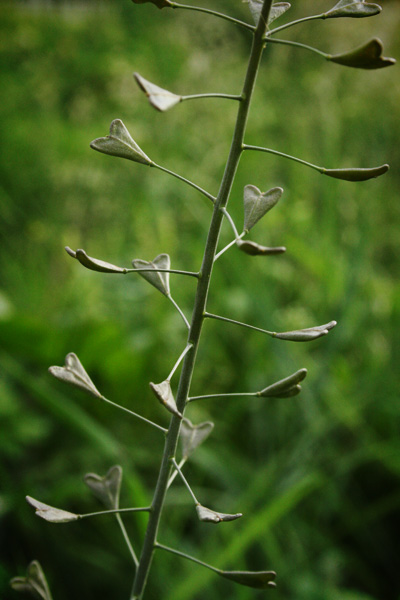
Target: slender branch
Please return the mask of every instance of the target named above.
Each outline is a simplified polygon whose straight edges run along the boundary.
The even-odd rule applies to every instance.
[[[221,208],[227,206],[234,179],[243,149],[244,137],[253,91],[265,43],[264,37],[272,0],[264,0],[258,25],[254,30],[254,35],[242,92],[243,99],[239,104],[236,122],[230,149],[217,198],[209,198],[215,203],[212,216],[199,277],[188,338],[188,342],[193,344],[193,350],[187,353],[184,359],[176,397],[177,410],[183,415],[188,396],[203,324],[214,261],[223,219]],[[150,515],[131,595],[132,600],[141,600],[142,598],[155,549],[158,530],[169,480],[171,475],[171,465],[170,458],[176,455],[181,419],[174,414],[171,419],[152,503],[152,511]]]
[[[377,167],[369,168],[349,168],[329,169],[315,165],[306,161],[278,151],[262,147],[247,145],[243,145],[243,150],[254,150],[277,155],[305,165],[319,172],[320,174],[329,176],[338,179],[350,181],[363,181],[381,176],[389,170],[389,165],[385,164]]]
[[[228,318],[206,312],[205,317],[223,321],[228,322],[247,328],[264,333],[273,337],[276,335],[276,332],[273,332],[260,328],[241,322]]]
[[[155,428],[163,432],[163,433],[167,433],[168,430],[161,426],[151,421],[137,413],[130,410],[124,407],[109,400],[103,396],[101,396],[101,400],[102,400],[107,403],[114,407],[119,409],[145,422]]]
[[[227,219],[230,224],[236,239],[238,239],[239,238],[239,234],[234,222],[231,216],[224,206],[223,208],[222,206],[221,211]]]
[[[220,251],[216,254],[214,258],[214,262],[220,258],[229,248],[236,244],[237,239],[241,239],[245,236],[246,232],[244,232],[238,236],[239,237],[233,240],[228,244]]]
[[[214,196],[196,184],[180,175],[172,171],[153,162],[150,165],[150,167],[154,167],[162,171],[167,173],[189,185],[198,191],[205,196],[214,203],[216,199]]]
[[[190,486],[188,482],[182,472],[181,469],[174,458],[172,458],[171,461],[182,480],[193,500],[196,505],[200,504],[199,503]]]
[[[78,515],[78,518],[81,519],[90,517],[107,515],[114,514],[118,515],[121,513],[145,512],[150,512],[152,507],[139,507],[137,508],[124,508],[112,509],[103,511],[99,511],[91,513],[87,513]]]
[[[304,160],[272,149],[261,147],[250,145],[244,145],[242,150],[248,150],[259,151],[268,153],[280,156],[307,166],[323,174],[326,169],[322,167],[315,165]]]
[[[267,32],[267,37],[270,38],[268,37],[275,34],[278,32],[298,24],[314,20],[320,19],[324,19],[326,15],[322,14],[317,14],[319,15],[313,15],[301,18],[277,27]]]
[[[193,346],[192,344],[187,344],[187,345],[179,357],[175,364],[170,373],[166,379],[166,381],[170,381],[173,375],[181,362],[186,354]]]
[[[167,296],[177,310],[181,316],[188,330],[190,329],[190,325],[186,317],[181,309],[174,299],[173,299],[171,295],[170,294]]]
[[[203,399],[207,399],[225,397],[237,397],[250,396],[254,397],[258,395],[258,393],[256,392],[247,392],[245,393],[228,393],[212,394],[196,396],[189,397],[187,401],[190,402],[197,400]]]
[[[180,270],[164,269],[152,268],[148,268],[128,269],[124,269],[125,273],[138,272],[164,272],[168,273],[185,275],[190,276],[197,278],[199,277],[199,273],[197,272],[186,271]]]
[[[313,52],[321,56],[326,59],[330,56],[326,53],[308,45],[302,43],[289,40],[285,40],[273,38],[268,37],[268,41],[272,43],[274,43],[293,46],[305,49]]]
[[[216,11],[200,7],[191,6],[187,5],[183,5],[175,2],[170,2],[172,8],[176,8],[185,9],[196,11],[216,16],[223,19],[233,23],[249,30],[253,32],[255,29],[255,27],[249,24],[239,20],[235,18]]]
[[[188,100],[196,99],[209,98],[218,98],[229,99],[238,101],[242,101],[242,96],[238,95],[233,95],[221,93],[203,93],[201,94],[197,94],[181,96],[181,102]]]
[[[138,567],[139,562],[135,552],[131,543],[127,532],[121,517],[119,513],[116,513],[116,519],[118,523],[125,541],[132,558],[136,568]]]
[[[178,473],[178,470],[175,469],[170,477],[168,481],[167,488],[168,489],[172,484]],[[182,458],[179,464],[179,468],[182,469],[182,468],[186,462],[187,458],[188,457],[183,457],[185,458]]]
[[[220,570],[204,562],[185,553],[174,549],[164,545],[157,542],[154,548],[163,550],[179,556],[186,559],[196,563],[209,569],[219,574]]]

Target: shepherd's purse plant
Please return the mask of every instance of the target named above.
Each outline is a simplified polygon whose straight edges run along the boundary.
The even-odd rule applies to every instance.
[[[284,342],[311,342],[328,334],[336,325],[336,321],[314,325],[299,323],[299,329],[275,332],[273,322],[244,324],[227,316],[210,312],[207,301],[215,263],[226,251],[239,251],[251,256],[271,256],[270,261],[287,250],[284,246],[268,247],[247,238],[257,222],[278,204],[284,190],[276,186],[263,191],[250,182],[243,190],[244,225],[238,226],[228,211],[228,203],[241,156],[250,152],[270,153],[301,164],[328,177],[355,183],[384,175],[389,168],[387,164],[362,168],[339,165],[327,168],[272,148],[251,145],[246,142],[246,127],[260,63],[264,52],[273,44],[285,44],[320,55],[325,60],[349,67],[361,69],[378,69],[393,65],[395,61],[382,55],[382,43],[376,37],[357,48],[344,53],[331,55],[310,46],[278,37],[281,31],[307,21],[348,18],[355,19],[378,15],[382,8],[374,3],[352,0],[341,0],[321,13],[311,15],[277,26],[275,22],[291,8],[288,2],[273,3],[269,0],[248,0],[249,23],[208,8],[180,4],[171,0],[132,0],[135,5],[150,3],[161,9],[175,9],[198,12],[227,21],[234,26],[245,29],[249,36],[250,50],[242,88],[235,96],[217,92],[183,95],[164,89],[135,72],[134,77],[152,107],[163,113],[183,102],[200,98],[220,98],[237,104],[237,115],[230,148],[222,178],[216,195],[154,161],[133,138],[127,126],[119,118],[112,121],[108,135],[95,139],[90,145],[92,149],[112,157],[123,158],[143,166],[162,171],[174,177],[206,198],[213,212],[199,270],[189,271],[171,268],[169,254],[161,253],[152,260],[134,259],[131,267],[121,267],[90,256],[82,249],[66,248],[67,254],[86,268],[105,274],[137,274],[165,296],[179,314],[187,337],[182,352],[162,382],[150,384],[151,391],[170,417],[167,428],[105,398],[97,388],[74,352],[67,355],[64,366],[52,366],[49,370],[55,378],[72,385],[123,412],[128,417],[141,420],[144,427],[153,427],[165,440],[157,481],[150,506],[120,507],[119,500],[122,472],[120,465],[112,466],[104,476],[88,473],[84,482],[103,506],[103,510],[88,514],[78,514],[54,507],[28,496],[27,501],[41,518],[56,524],[107,514],[112,515],[117,521],[131,557],[133,582],[130,600],[142,600],[155,552],[169,552],[181,559],[192,561],[237,584],[262,589],[274,588],[275,584],[275,571],[224,570],[164,544],[158,535],[168,489],[177,477],[181,480],[192,500],[197,517],[206,527],[240,519],[242,513],[228,514],[208,507],[207,499],[198,499],[183,472],[185,464],[197,447],[205,441],[214,428],[213,422],[192,423],[185,414],[189,404],[213,397],[232,397],[287,398],[299,394],[308,370],[301,368],[278,381],[267,381],[263,389],[227,393],[192,395],[191,386],[203,326],[206,320],[216,320],[221,328],[230,323],[275,338],[277,344]],[[25,576],[14,578],[11,583],[14,590],[27,591],[44,600],[51,600],[51,594],[39,562],[32,561]],[[186,314],[171,295],[170,274],[174,285],[178,277],[192,277],[196,282],[192,314]],[[148,514],[147,529],[140,548],[131,541],[123,522],[124,513],[143,512]],[[232,241],[219,249],[220,230],[225,219],[232,230]]]

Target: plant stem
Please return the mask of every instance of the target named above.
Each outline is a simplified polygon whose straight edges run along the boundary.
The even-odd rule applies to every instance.
[[[190,349],[193,346],[190,344],[188,344],[185,348],[184,350],[179,357],[171,371],[166,379],[166,381],[170,381],[173,375],[183,359],[186,354]]]
[[[204,93],[200,94],[197,94],[181,96],[181,102],[188,100],[196,99],[209,98],[218,98],[229,99],[238,101],[242,101],[242,97],[237,95],[233,95],[221,93]]]
[[[97,516],[101,516],[105,515],[125,513],[142,512],[150,512],[152,507],[139,507],[137,508],[124,508],[112,509],[103,511],[99,511],[92,513],[87,513],[79,515],[79,519],[87,518]]]
[[[150,167],[154,167],[162,171],[167,173],[189,185],[201,193],[214,203],[216,198],[211,194],[193,182],[174,172],[153,162],[150,165]]]
[[[313,15],[306,17],[301,18],[288,23],[282,25],[271,30],[267,32],[267,37],[295,25],[313,20],[324,19],[326,15],[322,14],[317,14],[319,15]]]
[[[256,392],[248,392],[244,393],[228,393],[212,394],[196,396],[189,397],[187,401],[190,402],[203,399],[208,399],[224,397],[238,397],[251,396],[253,397],[258,395],[258,393]]]
[[[221,570],[206,563],[187,554],[164,545],[157,542],[155,546],[157,550],[158,549],[161,549],[191,561],[196,563],[213,571],[217,573],[221,573]]]
[[[137,568],[139,563],[135,552],[131,543],[125,527],[121,517],[119,513],[116,513],[116,519],[118,523],[125,541],[132,558],[136,568]]]
[[[125,269],[125,274],[133,272],[164,272],[168,273],[185,275],[190,276],[197,278],[199,277],[199,273],[197,272],[185,271],[180,270],[164,269],[153,268],[149,267],[149,268],[127,269]]]
[[[242,93],[243,100],[240,102],[230,150],[220,188],[215,203],[202,262],[201,275],[198,282],[188,340],[193,346],[186,355],[183,364],[176,398],[177,410],[183,414],[188,396],[204,319],[213,266],[223,218],[222,208],[226,207],[243,148],[244,137],[252,95],[265,43],[264,36],[272,0],[264,0],[258,25],[255,30]],[[142,598],[154,553],[158,530],[171,471],[171,459],[175,457],[181,420],[173,414],[165,441],[164,452],[152,503],[152,511],[150,515],[137,571],[132,590],[132,600],[138,600]]]
[[[188,482],[182,472],[179,466],[176,462],[175,459],[171,459],[171,461],[182,480],[193,500],[195,504],[196,505],[200,504],[199,503],[190,486]]]
[[[250,150],[263,152],[272,154],[280,156],[307,166],[323,174],[325,170],[324,167],[317,166],[302,159],[271,149],[257,146],[249,145],[244,145],[244,150]]]
[[[233,240],[229,243],[215,255],[214,262],[220,258],[229,248],[236,244],[237,240],[239,240],[243,238],[245,236],[246,232],[242,232],[237,238]]]
[[[253,326],[246,323],[241,322],[225,317],[206,312],[205,317],[223,321],[228,322],[257,331],[261,332],[274,337],[277,334],[274,332]]]
[[[181,309],[174,299],[172,297],[169,293],[168,296],[167,296],[171,302],[177,310],[181,316],[188,330],[190,329],[190,325],[186,317]]]
[[[124,407],[109,400],[103,396],[101,396],[101,400],[102,400],[107,403],[143,421],[155,428],[163,432],[163,433],[167,433],[167,429],[149,420],[141,415],[130,410]]]
[[[330,56],[330,55],[311,46],[302,43],[289,40],[285,40],[273,38],[268,37],[268,41],[274,43],[293,46],[305,49],[313,52],[321,56],[326,59]]]
[[[178,4],[180,3],[171,2],[172,8],[176,8],[185,9],[196,11],[216,16],[223,19],[245,28],[249,30],[254,31],[255,27],[249,24],[239,20],[232,17],[216,11],[200,7]]]
[[[227,219],[230,224],[236,239],[240,238],[239,237],[239,234],[236,227],[234,222],[231,216],[227,210],[225,209],[227,208],[221,208],[221,211]]]
[[[170,477],[168,481],[167,488],[168,490],[171,485],[176,477],[178,473],[179,472],[175,469]],[[183,457],[180,462],[179,464],[179,468],[182,469],[187,459],[186,457]]]

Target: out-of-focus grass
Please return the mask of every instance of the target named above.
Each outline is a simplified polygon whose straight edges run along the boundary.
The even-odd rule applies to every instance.
[[[210,18],[127,4],[80,5],[1,4],[0,61],[2,144],[0,206],[2,246],[0,303],[2,452],[0,511],[5,552],[0,574],[2,598],[14,597],[6,582],[36,556],[44,565],[57,598],[109,596],[127,598],[133,571],[114,522],[103,520],[54,527],[36,519],[24,501],[25,493],[78,513],[96,508],[80,480],[86,471],[104,472],[117,461],[125,467],[124,506],[150,499],[163,443],[157,433],[48,378],[47,366],[62,363],[67,352],[75,351],[105,396],[165,425],[169,421],[148,390],[148,382],[163,379],[186,339],[179,318],[161,295],[134,276],[119,278],[86,271],[64,253],[63,246],[83,247],[92,255],[127,267],[135,257],[147,259],[168,251],[174,267],[192,270],[199,266],[210,214],[206,201],[194,191],[164,174],[90,152],[89,140],[107,134],[110,120],[121,117],[140,146],[156,161],[216,193],[227,155],[237,105],[218,100],[184,103],[165,115],[153,112],[133,83],[132,70],[179,94],[215,91],[235,93],[240,89],[249,41],[246,33]],[[397,600],[400,592],[396,567],[399,522],[398,351],[395,332],[399,323],[398,244],[399,78],[395,69],[367,73],[328,64],[304,51],[274,46],[264,61],[249,123],[248,143],[266,145],[328,167],[373,166],[389,161],[393,168],[384,178],[359,184],[329,180],[296,164],[265,155],[244,155],[231,197],[229,210],[241,224],[243,186],[251,183],[263,189],[281,184],[286,192],[279,205],[255,229],[250,238],[262,243],[288,246],[287,255],[268,259],[248,257],[232,250],[217,262],[209,310],[275,330],[314,325],[336,318],[340,324],[327,338],[309,345],[286,344],[213,321],[206,325],[193,384],[194,393],[255,390],[303,366],[310,370],[300,397],[279,402],[244,399],[194,402],[187,415],[195,422],[211,418],[217,424],[213,435],[186,468],[199,499],[218,510],[244,512],[241,521],[215,528],[197,522],[187,494],[178,480],[169,493],[160,540],[226,568],[275,568],[280,576],[276,599],[338,600]],[[306,24],[282,35],[334,52],[344,51],[379,33],[388,55],[398,56],[399,8],[390,3],[379,18]],[[254,591],[211,578],[200,568],[160,553],[156,558],[147,596],[191,600],[206,595],[213,600],[227,593],[241,600],[254,598]],[[195,281],[170,277],[174,296],[189,313]],[[145,517],[126,520],[134,540],[142,537]],[[299,3],[291,12],[299,16],[328,3]],[[221,2],[221,6],[246,19],[246,5]],[[224,228],[221,244],[229,241],[229,227]]]

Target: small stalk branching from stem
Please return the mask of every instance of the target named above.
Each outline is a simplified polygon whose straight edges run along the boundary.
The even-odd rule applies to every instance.
[[[166,381],[170,382],[172,377],[182,361],[185,356],[187,352],[193,348],[193,344],[189,343],[185,348],[179,357],[168,376],[166,379]]]
[[[103,396],[100,396],[100,399],[110,405],[129,414],[155,428],[161,431],[166,434],[168,430],[161,426],[153,422],[139,414],[116,403],[108,399]]]
[[[156,168],[176,178],[197,190],[198,191],[207,198],[213,203],[215,203],[216,198],[211,194],[193,182],[182,176],[164,167],[153,162],[148,166]]]
[[[220,93],[204,93],[200,94],[196,94],[181,96],[181,102],[189,100],[209,98],[222,99],[228,99],[238,101],[242,101],[243,97],[239,95],[235,95]]]
[[[235,245],[237,241],[243,238],[246,234],[246,232],[242,232],[240,235],[229,243],[216,254],[214,258],[214,262],[215,262],[228,250],[233,246]]]
[[[254,26],[225,14],[213,10],[200,7],[185,5],[171,1],[170,4],[172,8],[179,9],[185,9],[200,12],[218,17],[239,26],[251,31],[254,32],[255,28]]]
[[[171,462],[179,475],[193,500],[196,506],[200,504],[197,499],[189,484],[187,480],[183,474],[180,467],[174,458],[171,458]]]
[[[185,315],[182,310],[169,293],[167,296],[182,318],[188,330],[190,330],[190,325]]]

